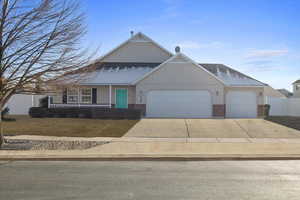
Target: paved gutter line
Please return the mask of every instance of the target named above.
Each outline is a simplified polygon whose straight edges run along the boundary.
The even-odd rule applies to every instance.
[[[186,119],[184,119],[185,124],[187,132],[187,135],[186,142],[188,142],[188,140],[190,137],[190,135],[188,125]]]
[[[233,120],[246,134],[246,135],[249,137],[245,139],[252,138],[249,134],[249,132],[241,126],[238,122],[239,121]],[[251,143],[253,142],[251,140],[247,140]]]
[[[203,155],[181,156],[166,155],[158,156],[153,156],[149,155],[145,156],[141,155],[142,156],[109,156],[103,157],[99,156],[91,157],[67,157],[69,156],[61,157],[57,157],[53,156],[49,157],[21,157],[1,158],[0,156],[0,161],[9,161],[9,163],[16,161],[227,161],[231,161],[238,160],[242,161],[257,160],[300,160],[300,155],[241,155],[229,154],[224,156],[216,155]]]
[[[3,163],[0,163],[0,167],[3,166],[7,165],[13,162],[13,160],[3,160],[7,162]],[[0,158],[0,160],[1,160],[1,159]]]

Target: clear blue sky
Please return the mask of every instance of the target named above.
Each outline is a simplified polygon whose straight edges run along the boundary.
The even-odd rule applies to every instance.
[[[128,33],[132,30],[136,32],[141,31],[166,48],[173,52],[176,45],[180,45],[183,53],[199,62],[208,63],[223,63],[266,83],[276,88],[284,88],[291,89],[291,83],[300,78],[300,0],[126,0],[81,0],[83,9],[87,14],[88,33],[85,39],[85,44],[93,48],[99,46],[99,55],[102,55],[130,37]]]

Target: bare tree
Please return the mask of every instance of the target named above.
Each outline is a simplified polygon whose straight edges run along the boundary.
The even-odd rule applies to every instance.
[[[38,85],[44,82],[56,79],[63,74],[78,70],[82,66],[89,60],[84,51],[80,50],[80,40],[85,33],[84,16],[80,9],[78,2],[75,0],[0,0],[2,6],[0,12],[1,21],[0,22],[0,112],[13,94],[22,92],[35,93],[41,89]],[[0,148],[3,141],[3,124],[0,120]]]

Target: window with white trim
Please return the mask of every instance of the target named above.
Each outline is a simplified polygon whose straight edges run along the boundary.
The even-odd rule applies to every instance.
[[[80,101],[81,100],[80,102],[82,103],[91,104],[92,102],[92,89],[90,88],[84,88],[82,89],[81,90],[81,97]]]
[[[296,90],[299,90],[300,88],[300,84],[296,85]]]
[[[67,103],[78,103],[79,97],[79,92],[77,91],[80,91],[76,88],[68,88],[67,91]]]

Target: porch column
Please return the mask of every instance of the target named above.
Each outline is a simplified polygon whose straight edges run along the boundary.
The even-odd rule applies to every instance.
[[[109,107],[111,108],[112,107],[111,105],[112,101],[111,103],[112,97],[112,93],[111,89],[112,91],[112,87],[113,86],[109,85]]]
[[[50,101],[51,96],[49,94],[48,99],[48,108],[51,108],[51,99]]]

